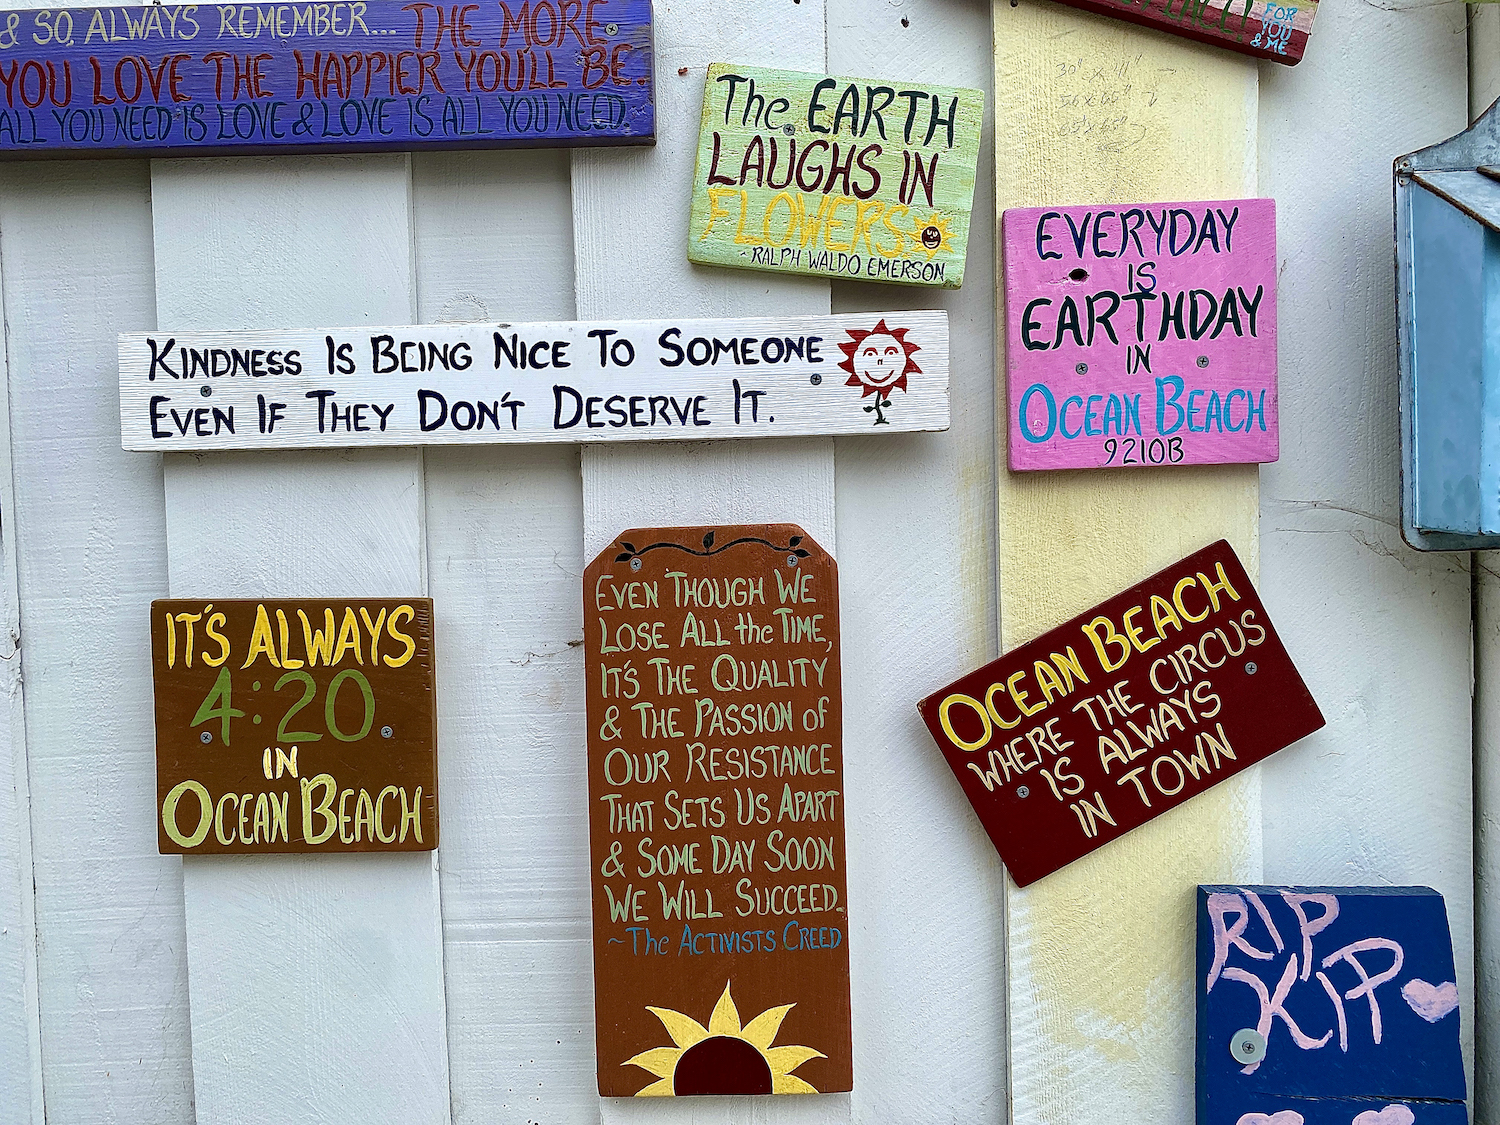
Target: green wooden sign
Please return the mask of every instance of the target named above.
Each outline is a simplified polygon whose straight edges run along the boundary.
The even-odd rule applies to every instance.
[[[689,236],[689,259],[699,263],[824,277],[954,288],[962,284],[983,119],[984,93],[978,90],[797,73],[717,63],[710,67],[706,85]]]

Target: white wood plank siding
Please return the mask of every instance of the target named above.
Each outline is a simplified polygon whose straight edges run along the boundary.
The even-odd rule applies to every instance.
[[[1263,470],[1258,522],[1251,471],[1226,490],[1204,469],[1159,478],[995,474],[992,169],[986,144],[965,289],[952,293],[835,282],[835,311],[946,307],[951,313],[953,425],[948,433],[624,449],[510,448],[184,458],[169,465],[119,448],[115,333],[153,328],[815,313],[831,308],[827,282],[688,266],[687,209],[705,67],[719,60],[992,88],[991,5],[949,0],[657,0],[658,148],[176,163],[85,161],[0,165],[0,264],[13,504],[0,466],[0,531],[14,539],[0,610],[0,1125],[68,1125],[407,1121],[475,1125],[584,1125],[598,1120],[1004,1122],[1012,1052],[1018,1122],[1190,1121],[1191,1015],[1182,991],[1139,986],[1190,957],[1191,907],[1156,894],[1188,831],[1146,829],[1160,850],[1127,868],[1140,944],[1069,928],[1077,900],[1015,910],[1005,964],[1000,863],[915,715],[913,701],[1011,642],[1128,583],[1100,562],[1136,556],[1134,501],[1146,494],[1177,522],[1137,576],[1227,519],[1261,556],[1260,592],[1330,720],[1325,732],[1265,765],[1212,841],[1218,878],[1263,868],[1270,880],[1430,882],[1447,894],[1463,975],[1465,1034],[1477,1026],[1477,1123],[1500,1118],[1500,756],[1500,565],[1483,555],[1478,576],[1475,838],[1470,836],[1469,556],[1417,556],[1395,533],[1396,451],[1390,245],[1390,157],[1453,133],[1500,90],[1500,11],[1476,4],[1467,85],[1464,5],[1326,3],[1302,65],[1251,67],[1242,105],[1258,136],[1182,128],[1210,76],[1246,64],[1222,52],[1033,0],[998,4],[1002,47],[1035,60],[1103,51],[1113,61],[1172,45],[1179,73],[1132,84],[1181,149],[1142,168],[1137,153],[1017,149],[1078,85],[1000,74],[1001,165],[1052,202],[1079,202],[1075,173],[1102,192],[1183,199],[1182,170],[1222,161],[1243,189],[1280,202],[1283,459]],[[750,518],[801,521],[840,560],[856,1092],[772,1103],[601,1104],[595,1093],[579,575],[600,543],[628,524]],[[428,592],[436,598],[443,830],[441,886],[430,857],[190,861],[185,911],[182,861],[156,855],[147,603],[170,590],[181,593]],[[1090,954],[1073,979],[1046,957],[1072,944]],[[1017,41],[1016,20],[1053,19],[1058,37]],[[1471,901],[1477,907],[1478,995],[1468,977]],[[19,615],[25,693],[9,637]],[[412,1014],[401,1036],[386,1036],[397,1008]],[[189,1031],[189,917],[195,1026]]]
[[[193,1120],[180,863],[155,853],[154,744],[147,622],[149,600],[166,593],[165,543],[160,464],[119,449],[117,395],[101,393],[116,369],[114,335],[154,319],[149,180],[144,162],[6,165],[0,172],[0,225],[8,348],[17,566],[26,667],[26,740],[39,950],[39,1001],[47,1113],[52,1120],[105,1125],[137,1121],[185,1125]]]
[[[981,1125],[1005,1120],[1007,1107],[1002,867],[989,841],[915,711],[914,700],[995,657],[994,349],[993,96],[989,93],[964,288],[953,292],[835,281],[831,289],[834,311],[943,308],[950,313],[952,427],[944,434],[836,439],[837,501],[844,624],[846,771],[852,917],[856,1121],[875,1125],[896,1121],[959,1121]],[[828,0],[828,65],[831,73],[991,89],[993,70],[990,15],[985,4],[955,5],[919,0],[876,6],[866,0]]]
[[[348,1121],[435,1125],[450,1120],[437,854],[189,858],[183,860],[197,1113],[204,1122]],[[152,167],[158,321],[162,327],[221,328],[400,322],[416,314],[408,157],[399,156],[158,161]],[[422,458],[418,450],[169,456],[165,463],[168,559],[172,596],[404,595],[425,592]]]
[[[30,783],[26,751],[15,511],[10,428],[0,427],[0,609],[0,1123],[44,1125],[39,1005],[37,991],[37,937],[30,813]],[[0,355],[0,418],[9,419],[9,356]],[[3,295],[3,272],[0,268],[0,291]]]
[[[581,646],[582,500],[576,447],[430,450],[425,451],[429,584],[437,619],[440,774],[443,780],[443,912],[455,1125],[525,1125],[529,1122],[588,1122],[599,1118],[593,1079],[593,1023],[586,812]],[[419,316],[424,321],[573,319],[574,315],[570,154],[556,150],[485,154],[420,154],[413,157]]]
[[[1405,547],[1398,530],[1398,438],[1391,173],[1393,157],[1452,135],[1468,123],[1463,5],[1392,11],[1369,4],[1323,4],[1307,56],[1297,67],[1263,66],[1260,105],[1260,192],[1278,199],[1281,460],[1262,469],[1261,593],[1268,610],[1329,722],[1327,728],[1262,767],[1265,877],[1274,883],[1431,885],[1445,895],[1454,941],[1466,1053],[1473,1047],[1473,861],[1469,555],[1420,554]],[[1356,104],[1344,99],[1353,84],[1361,90]],[[1404,49],[1388,51],[1395,35]]]
[[[1475,1051],[1471,1102],[1477,1121],[1492,1121],[1500,1114],[1500,1021],[1500,568],[1491,552],[1471,556],[1474,624],[1474,818],[1474,1007],[1471,1022]],[[1500,10],[1488,4],[1468,7],[1468,116],[1472,121],[1500,97]]]

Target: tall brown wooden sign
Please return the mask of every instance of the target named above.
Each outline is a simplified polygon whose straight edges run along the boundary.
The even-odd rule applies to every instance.
[[[402,851],[432,850],[438,845],[432,609],[430,598],[268,600],[174,599],[152,604],[152,639],[156,717],[159,850],[164,854]]]
[[[832,1092],[852,1089],[837,570],[833,559],[794,524],[626,531],[586,569],[584,587],[598,1087],[602,1096]]]

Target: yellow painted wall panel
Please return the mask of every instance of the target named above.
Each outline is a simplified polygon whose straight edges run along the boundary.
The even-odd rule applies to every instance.
[[[1199,883],[1257,879],[1260,863],[1258,778],[1253,769],[1023,891],[1010,885],[1007,895],[1011,1092],[1015,1125],[1112,1125],[1132,1121],[1188,1122],[1193,1118],[1193,888]],[[995,3],[997,211],[1022,206],[1230,198],[1256,194],[1256,64],[1230,53],[1038,0]],[[1254,465],[1022,474],[1001,470],[998,488],[1001,646],[1007,651],[1222,535],[1233,543],[1254,577],[1257,570],[1258,471]],[[997,464],[1006,465],[1003,415]],[[996,377],[1003,396],[1003,356],[996,356]]]

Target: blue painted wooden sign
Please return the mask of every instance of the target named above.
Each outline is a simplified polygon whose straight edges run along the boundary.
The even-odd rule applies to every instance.
[[[650,0],[495,0],[482,4],[354,0],[350,2],[134,6],[9,11],[0,15],[0,157],[31,158],[61,155],[190,155],[648,144],[654,141],[653,68]]]
[[[1467,1125],[1466,1084],[1461,1053],[1459,1000],[1450,932],[1442,895],[1423,887],[1329,888],[1201,886],[1197,906],[1197,1125]]]

